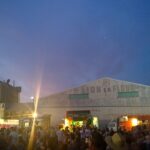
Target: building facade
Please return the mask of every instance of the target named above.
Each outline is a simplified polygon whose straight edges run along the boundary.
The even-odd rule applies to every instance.
[[[28,118],[32,118],[32,114],[34,109],[34,104],[32,103],[20,103],[20,99],[21,87],[19,86],[15,86],[10,84],[10,80],[9,79],[5,82],[6,81],[0,81],[0,119],[13,119]]]
[[[103,78],[101,79],[95,80],[75,88],[69,89],[63,92],[56,94],[51,95],[47,97],[41,98],[39,101],[38,108],[38,112],[40,115],[49,114],[51,115],[51,121],[52,125],[56,125],[60,123],[65,117],[67,111],[90,111],[92,116],[94,116],[98,117],[100,121],[109,120],[114,119],[122,115],[129,115],[127,114],[133,115],[150,114],[150,86],[128,82],[126,81],[116,80],[109,78]]]
[[[17,87],[13,85],[12,85],[8,82],[10,82],[9,78],[6,82],[4,81],[5,82],[0,81],[0,102],[3,103],[19,103],[20,101],[20,99],[21,87]]]

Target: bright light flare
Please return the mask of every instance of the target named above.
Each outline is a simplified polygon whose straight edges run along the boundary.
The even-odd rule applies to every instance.
[[[37,61],[38,59],[36,71],[36,76],[34,77],[37,84],[35,87],[36,87],[36,94],[33,96],[35,96],[33,100],[34,100],[34,112],[37,112],[38,100],[39,100],[40,92],[41,85],[42,81],[42,77],[44,70],[43,72],[44,66],[44,57],[41,57],[45,55],[44,54],[42,50],[39,50],[38,53],[37,57],[38,55]],[[35,124],[36,118],[33,118],[33,121],[30,135],[29,140],[28,146],[27,150],[31,150],[33,149],[33,145],[35,133]]]
[[[33,148],[33,141],[34,143],[33,139],[34,141],[35,131],[35,124],[37,113],[36,114],[37,110],[38,102],[40,93],[41,81],[40,79],[39,82],[37,86],[37,90],[36,97],[34,99],[34,110],[33,117],[33,121],[31,129],[31,133],[30,134],[28,146],[27,150],[32,150]]]
[[[37,113],[35,111],[32,115],[33,118],[37,118]]]
[[[93,125],[97,127],[98,127],[98,118],[97,117],[93,117]]]
[[[136,118],[132,118],[131,123],[132,121],[132,125],[133,127],[138,125],[138,119]]]
[[[65,125],[64,123],[65,127],[68,127],[70,124],[69,125],[69,121],[66,117],[65,120]]]

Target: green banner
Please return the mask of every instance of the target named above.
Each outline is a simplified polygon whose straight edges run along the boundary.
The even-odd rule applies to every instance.
[[[137,91],[130,91],[128,92],[118,92],[118,97],[138,97],[139,96],[139,92]]]
[[[83,99],[88,99],[89,97],[89,95],[87,94],[70,94],[69,97],[70,100],[74,100]]]

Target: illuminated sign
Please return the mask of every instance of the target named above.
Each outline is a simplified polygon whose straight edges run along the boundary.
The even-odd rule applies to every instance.
[[[72,118],[74,120],[82,120],[87,119],[90,115],[90,111],[88,110],[82,110],[78,111],[67,111],[66,114],[67,119],[68,118]]]
[[[4,125],[2,124],[9,125],[19,125],[19,120],[13,119],[3,120],[5,119],[0,119],[0,125]]]

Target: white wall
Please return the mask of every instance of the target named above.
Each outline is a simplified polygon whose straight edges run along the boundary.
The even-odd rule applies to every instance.
[[[45,98],[41,98],[39,102],[38,112],[41,114],[51,114],[51,121],[52,125],[55,125],[61,122],[64,117],[65,117],[66,111],[71,110],[90,110],[93,116],[98,116],[100,120],[104,120],[111,119],[118,116],[128,114],[150,114],[150,87],[138,84],[128,82],[124,81],[113,80],[108,78],[104,78],[99,80],[93,81],[75,88],[64,91],[64,92],[52,95]],[[118,92],[127,92],[130,91],[138,91],[140,96],[136,97],[131,97],[119,98],[118,96]],[[88,93],[89,95],[89,99],[84,99],[73,100],[69,99],[69,94],[81,94],[84,93]],[[139,107],[142,106],[144,107]]]

